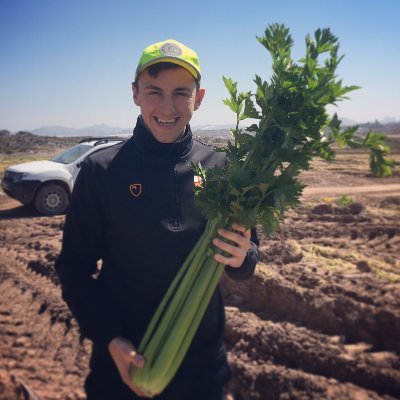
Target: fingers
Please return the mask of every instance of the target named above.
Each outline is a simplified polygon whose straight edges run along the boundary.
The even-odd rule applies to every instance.
[[[213,241],[214,245],[224,252],[224,254],[217,254],[214,256],[215,260],[222,264],[234,267],[239,267],[242,265],[247,254],[248,249],[251,247],[250,240],[251,235],[250,230],[247,230],[243,225],[237,224],[233,224],[232,227],[233,230],[221,229],[218,230],[218,234],[223,238],[229,240],[227,242],[217,237]]]
[[[243,236],[248,237],[250,240],[251,235],[251,231],[245,227],[246,226],[240,224],[234,223],[232,226],[232,227],[234,230],[239,232],[243,234]]]
[[[236,242],[237,240],[240,243],[248,242],[251,236],[251,231],[247,229],[242,225],[238,224],[233,224],[232,226],[232,230],[222,229],[221,229],[217,232],[222,236],[226,237],[226,238]]]
[[[139,368],[143,368],[145,363],[144,358],[137,352],[132,344],[129,340],[119,337],[113,339],[110,343],[108,347],[110,354],[119,372],[121,378],[124,383],[133,391],[140,397],[144,397],[144,394],[139,389],[132,385],[131,376],[131,370],[132,366]]]

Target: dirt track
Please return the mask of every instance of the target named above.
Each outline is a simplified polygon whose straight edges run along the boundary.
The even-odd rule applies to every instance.
[[[397,185],[388,191],[374,192],[371,188],[381,184],[354,170],[351,176],[353,184],[346,186],[347,180],[339,177],[340,185],[324,172],[323,177],[310,174],[305,177],[309,185],[302,206],[290,212],[278,233],[272,238],[261,237],[262,260],[253,278],[245,282],[236,283],[223,276],[222,288],[227,305],[226,341],[234,377],[230,389],[236,400],[303,399],[400,399],[400,225],[400,176],[395,176],[385,185]],[[60,291],[54,269],[54,260],[59,252],[64,216],[44,217],[0,195],[0,355],[2,368],[0,374],[0,399],[25,399],[28,387],[40,400],[84,399],[82,384],[87,371],[87,362],[90,345],[87,341],[80,343],[76,326],[60,297]],[[346,187],[340,193],[354,194],[355,202],[348,206],[339,206],[321,196],[334,195],[334,184]],[[351,186],[369,185],[374,185],[364,190],[351,190]]]
[[[375,193],[379,196],[391,194],[395,195],[400,192],[400,184],[377,184],[373,185],[353,186],[352,185],[351,190],[352,195],[359,194],[370,194]],[[348,186],[325,186],[323,187],[306,187],[303,195],[305,198],[318,195],[321,196],[337,196],[341,195],[348,194],[350,190]]]

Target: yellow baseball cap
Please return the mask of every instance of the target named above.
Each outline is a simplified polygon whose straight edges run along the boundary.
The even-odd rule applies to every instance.
[[[199,61],[196,52],[183,44],[173,39],[169,39],[164,41],[153,44],[149,46],[144,50],[140,59],[136,71],[135,80],[141,72],[152,65],[163,62],[168,62],[176,64],[184,68],[193,75],[196,80],[200,82],[201,77]]]

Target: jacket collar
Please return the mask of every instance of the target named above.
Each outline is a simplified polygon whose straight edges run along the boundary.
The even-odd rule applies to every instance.
[[[192,132],[189,124],[187,125],[184,137],[180,140],[172,143],[162,143],[156,140],[152,134],[145,126],[141,115],[139,116],[133,132],[133,139],[137,144],[141,150],[148,154],[155,156],[173,156],[181,158],[187,154],[192,149]]]

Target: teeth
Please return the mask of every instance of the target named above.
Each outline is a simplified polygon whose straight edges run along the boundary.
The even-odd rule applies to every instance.
[[[157,117],[157,121],[161,124],[166,125],[172,125],[176,122],[176,118],[167,120],[162,119],[158,118]]]

